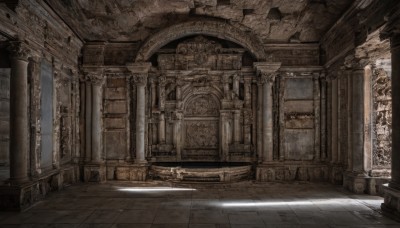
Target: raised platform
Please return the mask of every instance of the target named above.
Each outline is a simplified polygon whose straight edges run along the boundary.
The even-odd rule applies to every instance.
[[[248,163],[213,163],[199,162],[191,163],[155,163],[150,166],[149,175],[151,179],[182,181],[207,182],[227,182],[253,179],[252,165]]]

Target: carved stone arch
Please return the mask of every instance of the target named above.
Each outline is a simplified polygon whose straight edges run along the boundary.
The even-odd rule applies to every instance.
[[[185,104],[184,108],[184,112],[185,116],[218,116],[219,114],[220,107],[220,103],[218,99],[214,94],[210,93],[203,93],[201,94],[192,94],[188,96],[184,103]]]
[[[223,93],[221,89],[217,88],[218,87],[214,85],[210,85],[210,86],[199,87],[189,86],[184,89],[182,94],[183,102],[187,102],[187,98],[188,99],[194,95],[201,94],[211,94],[218,100],[224,99],[223,98]]]
[[[262,43],[256,38],[257,36],[247,33],[233,26],[228,23],[215,20],[203,20],[199,21],[191,21],[178,24],[169,27],[151,36],[141,47],[136,55],[135,62],[142,62],[146,61],[158,50],[172,41],[185,37],[195,35],[206,35],[228,40],[240,45],[249,51],[249,53],[255,57],[257,61],[264,61],[266,57]]]

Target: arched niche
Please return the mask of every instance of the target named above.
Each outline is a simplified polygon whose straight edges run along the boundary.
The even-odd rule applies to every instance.
[[[206,35],[233,42],[243,47],[258,61],[264,61],[266,57],[262,43],[255,37],[257,36],[245,32],[233,26],[228,23],[215,20],[202,20],[198,21],[190,21],[174,25],[159,32],[150,37],[141,47],[136,55],[135,62],[143,62],[148,61],[153,54],[165,45],[175,40],[186,37],[196,35]]]

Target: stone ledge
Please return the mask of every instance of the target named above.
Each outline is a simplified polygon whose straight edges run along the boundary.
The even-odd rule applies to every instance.
[[[322,165],[312,165],[290,164],[261,164],[256,167],[256,180],[261,182],[276,181],[316,181],[314,182],[323,181],[328,181],[329,177],[330,169],[328,165],[320,164]]]
[[[343,187],[348,190],[355,193],[360,194],[379,195],[384,195],[383,184],[389,183],[390,179],[391,178],[382,178],[372,177],[365,175],[358,175],[354,173],[350,172],[344,173]]]
[[[119,166],[115,168],[115,178],[116,180],[135,181],[146,181],[148,174],[149,166],[146,164],[136,164],[138,165],[133,165]]]
[[[384,215],[398,221],[400,221],[400,190],[392,188],[387,185],[383,185],[384,193],[384,203],[381,204],[381,208]]]

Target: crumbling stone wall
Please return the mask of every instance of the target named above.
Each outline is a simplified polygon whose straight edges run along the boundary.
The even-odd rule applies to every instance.
[[[391,94],[391,80],[387,73],[383,69],[379,68],[374,70],[373,79],[373,143],[374,147],[373,150],[372,159],[373,169],[386,169],[390,168],[391,160],[391,143],[392,139],[391,134],[392,125]]]

